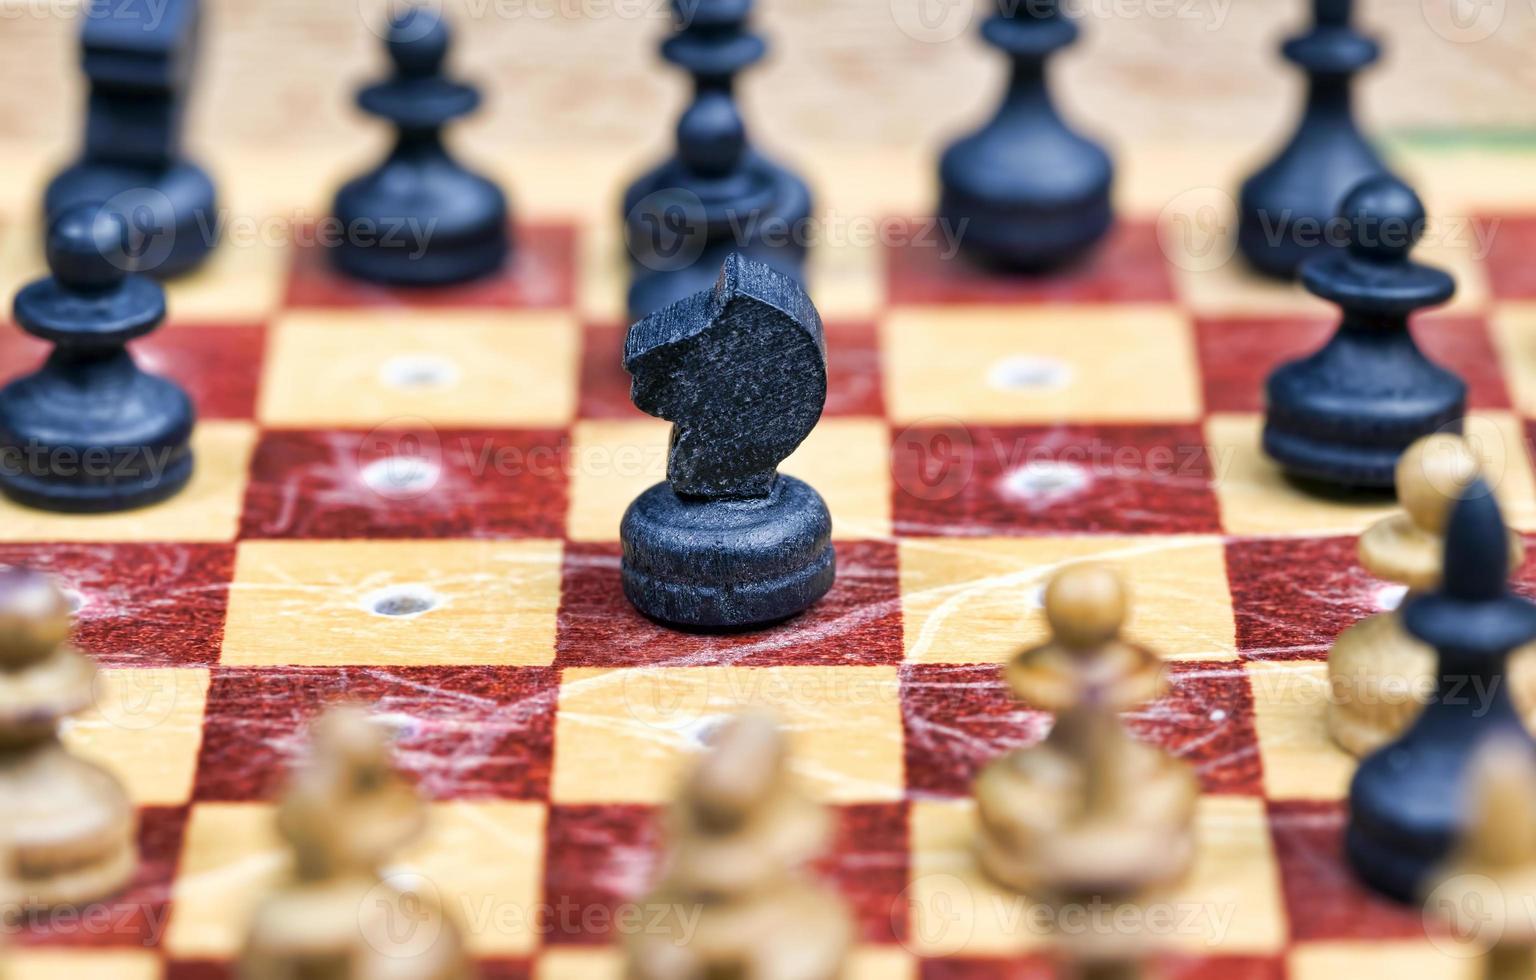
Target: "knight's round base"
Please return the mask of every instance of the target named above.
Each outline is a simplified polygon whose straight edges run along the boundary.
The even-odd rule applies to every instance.
[[[99,203],[125,216],[134,232],[134,271],[162,279],[180,276],[199,266],[216,246],[220,228],[215,187],[204,169],[185,159],[165,168],[130,167],[83,160],[58,174],[47,189],[44,202],[45,217],[55,216],[71,206],[83,203]]]
[[[621,523],[622,554],[621,575],[625,595],[642,613],[666,624],[705,629],[730,629],[771,623],[801,613],[826,594],[835,579],[835,554],[831,539],[831,518],[824,501],[813,488],[801,481],[781,474],[768,498],[736,501],[678,497],[665,482],[652,487],[632,502]]]

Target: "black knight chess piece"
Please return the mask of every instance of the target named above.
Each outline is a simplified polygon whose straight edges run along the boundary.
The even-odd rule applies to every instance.
[[[1282,50],[1287,58],[1307,72],[1309,92],[1300,125],[1279,155],[1245,182],[1240,193],[1238,247],[1255,270],[1272,277],[1292,278],[1307,257],[1332,248],[1322,233],[1347,193],[1365,179],[1389,174],[1387,168],[1358,127],[1351,107],[1352,76],[1376,61],[1380,51],[1375,41],[1356,30],[1352,23],[1353,0],[1313,0],[1314,23],[1307,33],[1287,41]]]
[[[1076,261],[1103,238],[1113,223],[1111,195],[1114,174],[1111,159],[1099,145],[1068,128],[1052,104],[1045,73],[1048,57],[1076,40],[1079,28],[1061,10],[1057,0],[999,0],[997,12],[982,26],[985,40],[1012,58],[1012,76],[1004,102],[992,120],[981,129],[950,146],[941,159],[939,216],[969,256],[983,263],[1020,271],[1039,271]]]
[[[632,398],[643,411],[673,422],[666,481],[649,488],[632,503],[621,522],[623,588],[633,605],[656,620],[683,627],[732,628],[770,623],[803,611],[828,591],[836,573],[830,514],[820,495],[805,482],[777,473],[777,467],[814,428],[824,405],[827,387],[826,356],[821,319],[798,282],[734,254],[727,259],[715,286],[657,312],[632,326],[625,344],[624,367],[633,377]]]
[[[1402,608],[1402,621],[1408,632],[1437,650],[1437,693],[1405,733],[1364,759],[1352,782],[1346,852],[1351,865],[1367,884],[1403,902],[1420,901],[1436,867],[1446,859],[1465,822],[1469,769],[1480,748],[1497,740],[1536,755],[1536,748],[1510,696],[1506,672],[1510,653],[1536,639],[1536,606],[1509,591],[1509,538],[1499,508],[1487,485],[1480,478],[1469,485],[1454,508],[1446,534],[1443,583],[1434,591],[1411,598]]]
[[[218,228],[216,189],[206,172],[182,153],[186,95],[197,60],[201,13],[199,0],[92,0],[85,12],[81,35],[83,66],[90,85],[83,156],[53,179],[45,195],[44,210],[48,225],[64,211],[83,203],[105,205],[128,220],[134,236],[132,251],[135,270],[164,279],[188,272],[204,261],[214,246]]]
[[[694,98],[678,123],[676,154],[632,184],[624,198],[625,235],[631,270],[628,305],[631,316],[639,318],[712,286],[720,266],[735,252],[798,280],[806,257],[806,226],[812,209],[811,194],[801,179],[751,146],[734,94],[735,75],[763,58],[767,48],[762,38],[746,29],[753,0],[673,0],[677,31],[662,44],[663,58],[689,72],[694,81]]]
[[[1330,233],[1348,239],[1347,249],[1315,255],[1303,266],[1302,281],[1311,292],[1342,307],[1343,318],[1334,336],[1317,352],[1279,367],[1268,379],[1264,450],[1291,475],[1348,488],[1392,489],[1398,457],[1417,439],[1435,432],[1460,432],[1466,405],[1466,386],[1460,378],[1426,358],[1415,344],[1407,323],[1412,312],[1448,301],[1454,293],[1455,281],[1445,271],[1411,262],[1410,252],[1423,233],[1426,220],[1422,204],[1409,188],[1389,176],[1370,179],[1349,194]]]
[[[15,298],[14,319],[25,331],[56,346],[42,367],[0,389],[0,492],[25,505],[62,512],[105,512],[126,510],[162,501],[183,488],[193,473],[193,456],[189,442],[194,423],[194,411],[186,394],[172,382],[139,369],[125,345],[153,331],[167,313],[162,287],[146,277],[125,272],[128,232],[122,215],[87,204],[65,211],[51,226],[46,251],[52,275],[24,287]]]
[[[436,286],[464,282],[491,274],[504,265],[510,250],[508,206],[503,192],[490,180],[465,168],[446,150],[441,132],[449,122],[474,112],[481,102],[477,88],[448,78],[444,71],[451,40],[448,25],[438,12],[426,7],[409,7],[391,19],[387,43],[394,76],[360,91],[357,104],[366,112],[395,124],[399,134],[392,150],[380,167],[347,183],[338,193],[332,211],[341,226],[340,240],[331,244],[330,259],[342,272],[362,280],[397,286]]]

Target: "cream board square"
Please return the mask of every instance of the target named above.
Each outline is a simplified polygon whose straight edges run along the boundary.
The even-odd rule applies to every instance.
[[[1174,926],[1164,939],[1169,948],[1195,955],[1268,955],[1280,952],[1286,942],[1286,926],[1277,867],[1261,799],[1232,796],[1203,796],[1197,808],[1196,833],[1201,845],[1187,880],[1175,888],[1147,895],[1138,905],[1172,907]],[[973,849],[977,821],[971,800],[914,802],[910,820],[913,853],[910,888],[912,945],[924,956],[999,956],[1039,949],[1050,937],[1047,911],[991,882],[976,864]]]
[[[669,422],[647,419],[618,421],[579,421],[573,428],[573,474],[567,525],[572,541],[617,541],[623,514],[635,497],[651,486],[666,479]],[[887,433],[883,422],[861,418],[824,418],[802,445],[784,463],[781,471],[808,481],[824,497],[832,514],[834,539],[846,540],[887,537],[890,533],[890,484]]]
[[[542,898],[546,812],[543,804],[523,802],[457,801],[432,804],[428,833],[388,867],[386,873],[415,872],[434,884],[441,902],[463,930],[469,951],[475,956],[515,956],[533,952],[539,938],[537,914]]]
[[[531,951],[535,944],[534,914],[540,899],[545,810],[541,804],[500,802],[451,802],[431,805],[427,833],[383,870],[385,875],[421,876],[437,891],[436,897],[458,919],[472,953],[480,956],[515,955]],[[276,804],[237,803],[195,804],[187,827],[166,942],[168,950],[177,957],[231,958],[239,953],[249,922],[259,902],[287,879],[291,863],[287,848],[276,832]]]
[[[559,803],[664,803],[671,799],[686,768],[703,747],[703,737],[716,724],[748,705],[768,709],[781,719],[789,734],[796,772],[809,792],[821,800],[842,803],[900,800],[904,786],[898,675],[893,667],[674,668],[622,670],[569,669],[564,672],[556,724],[557,751],[552,781],[552,798]]]
[[[1220,505],[1224,530],[1231,534],[1313,536],[1335,534],[1356,534],[1396,509],[1394,504],[1379,497],[1342,495],[1327,497],[1309,492],[1288,481],[1261,449],[1262,415],[1214,414],[1206,422],[1206,437],[1215,474],[1214,489]],[[1486,412],[1470,415],[1465,432],[1483,462],[1483,469],[1503,506],[1506,520],[1522,529],[1536,526],[1536,496],[1521,426],[1512,413]]]
[[[911,308],[891,312],[882,323],[885,395],[894,423],[909,424],[950,417],[968,423],[1036,423],[1070,419],[1083,422],[1194,421],[1202,412],[1191,323],[1174,307],[1128,305],[1053,307]]]
[[[91,709],[64,722],[63,741],[71,750],[116,774],[124,783],[131,800],[138,806],[178,806],[190,801],[196,771],[209,678],[207,669],[171,668],[106,670],[99,673]]]
[[[1329,685],[1326,662],[1252,662],[1245,665],[1254,701],[1254,722],[1263,769],[1265,795],[1272,799],[1343,800],[1358,763],[1332,740],[1327,727]]]
[[[159,980],[163,976],[161,958],[157,952],[142,950],[102,950],[27,949],[7,951],[4,961],[7,978],[17,980]]]
[[[1287,977],[1291,980],[1404,980],[1473,980],[1483,976],[1477,956],[1446,953],[1427,940],[1306,943],[1295,946],[1287,955]]]
[[[1049,634],[1042,603],[1043,588],[1057,571],[1077,561],[1098,561],[1120,570],[1131,590],[1131,607],[1127,635],[1171,660],[1230,659],[1236,657],[1235,628],[1221,539],[1207,536],[1145,536],[1137,537],[1071,537],[980,539],[902,539],[898,543],[907,660],[928,663],[1002,662],[1027,646],[1044,641]]]
[[[193,478],[179,494],[155,506],[116,514],[86,515],[59,514],[26,508],[0,497],[0,541],[15,542],[84,540],[98,542],[159,541],[172,542],[226,542],[235,539],[247,481],[249,461],[256,437],[256,427],[245,422],[210,421],[199,423],[192,436],[192,448],[196,458]]]
[[[548,665],[553,659],[562,552],[559,541],[366,542],[248,541],[239,546],[221,660],[226,665],[390,665]],[[380,612],[391,607],[404,614]]]
[[[1493,338],[1497,347],[1505,379],[1515,407],[1522,415],[1529,416],[1536,414],[1536,302],[1501,303],[1494,311],[1490,320]]]
[[[276,806],[263,803],[201,803],[193,805],[183,839],[181,859],[171,894],[172,905],[165,945],[171,957],[233,959],[242,947],[249,922],[260,900],[287,877],[291,861],[276,829]]]
[[[259,410],[261,420],[272,425],[377,425],[400,417],[423,418],[434,424],[516,427],[563,426],[574,414],[580,336],[574,321],[564,314],[402,311],[391,310],[380,313],[299,313],[283,318],[271,332]]]
[[[610,946],[585,949],[552,947],[540,952],[534,974],[536,980],[624,980],[626,967],[623,949]],[[901,947],[863,946],[850,950],[845,969],[845,980],[917,980],[918,962]]]

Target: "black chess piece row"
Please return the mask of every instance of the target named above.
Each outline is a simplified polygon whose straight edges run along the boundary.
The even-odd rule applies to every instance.
[[[708,286],[727,254],[736,251],[798,279],[805,256],[812,199],[803,180],[753,147],[735,101],[734,79],[767,52],[762,38],[748,28],[754,0],[672,0],[677,29],[662,43],[663,58],[690,73],[695,94],[678,124],[676,152],[628,188],[623,215],[631,266],[630,311],[636,318]],[[999,271],[1040,272],[1083,259],[1112,227],[1113,162],[1103,148],[1066,125],[1053,104],[1047,80],[1047,61],[1079,35],[1058,0],[999,0],[981,35],[1013,63],[1003,104],[986,126],[948,147],[940,162],[938,216],[953,228],[966,255]],[[362,109],[397,126],[397,143],[382,165],[343,186],[334,205],[344,233],[331,254],[340,271],[369,281],[406,286],[443,285],[487,275],[501,267],[510,248],[506,197],[495,184],[455,160],[441,142],[441,128],[479,106],[479,92],[445,74],[449,28],[435,7],[406,7],[391,18],[387,43],[394,75],[358,94]],[[92,0],[82,28],[83,62],[91,85],[84,154],[49,189],[45,206],[50,217],[75,203],[103,203],[132,220],[137,268],[163,277],[184,273],[206,258],[217,232],[215,186],[179,149],[185,98],[198,51],[200,0],[167,0],[162,13],[151,0]],[[1293,277],[1307,256],[1334,247],[1320,233],[1352,186],[1388,171],[1353,119],[1352,77],[1378,57],[1378,45],[1352,26],[1353,0],[1313,0],[1313,26],[1284,45],[1284,54],[1307,73],[1309,90],[1300,125],[1279,155],[1242,185],[1238,245],[1252,268],[1270,276]]]

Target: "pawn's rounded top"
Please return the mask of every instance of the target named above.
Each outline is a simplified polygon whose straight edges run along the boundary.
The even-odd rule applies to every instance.
[[[687,168],[700,176],[716,178],[727,176],[739,167],[747,144],[745,124],[734,100],[725,92],[706,92],[694,101],[683,114],[678,123],[677,138],[679,156]]]
[[[45,248],[48,265],[55,280],[67,290],[102,291],[122,283],[128,275],[129,231],[126,219],[120,214],[95,204],[80,204],[61,211],[49,227]]]
[[[394,15],[390,22],[387,43],[390,58],[400,76],[415,78],[430,77],[440,73],[451,43],[451,34],[448,24],[439,11],[428,6],[412,5]]]
[[[1400,501],[1414,525],[1437,537],[1444,534],[1453,505],[1480,473],[1479,461],[1464,437],[1448,433],[1436,433],[1421,438],[1413,443],[1400,458],[1395,471],[1396,490]]]
[[[51,579],[40,573],[27,569],[4,567],[0,569],[0,667],[17,667],[43,659],[66,642],[70,635],[72,615],[68,601]]]
[[[787,749],[783,733],[774,718],[762,712],[747,712],[733,719],[718,730],[712,750],[702,759],[694,773],[686,796],[700,824],[719,830],[730,830],[772,792],[782,776],[787,759]]]
[[[1110,568],[1096,564],[1073,565],[1058,573],[1048,584],[1044,598],[1045,611],[1057,642],[1074,649],[1085,649],[1108,643],[1117,637],[1125,621],[1128,608],[1128,593],[1122,578]]]
[[[1386,263],[1404,261],[1422,236],[1427,221],[1425,207],[1413,190],[1395,177],[1383,175],[1368,179],[1355,186],[1346,196],[1340,208],[1339,218],[1347,224],[1350,253],[1358,257]]]

